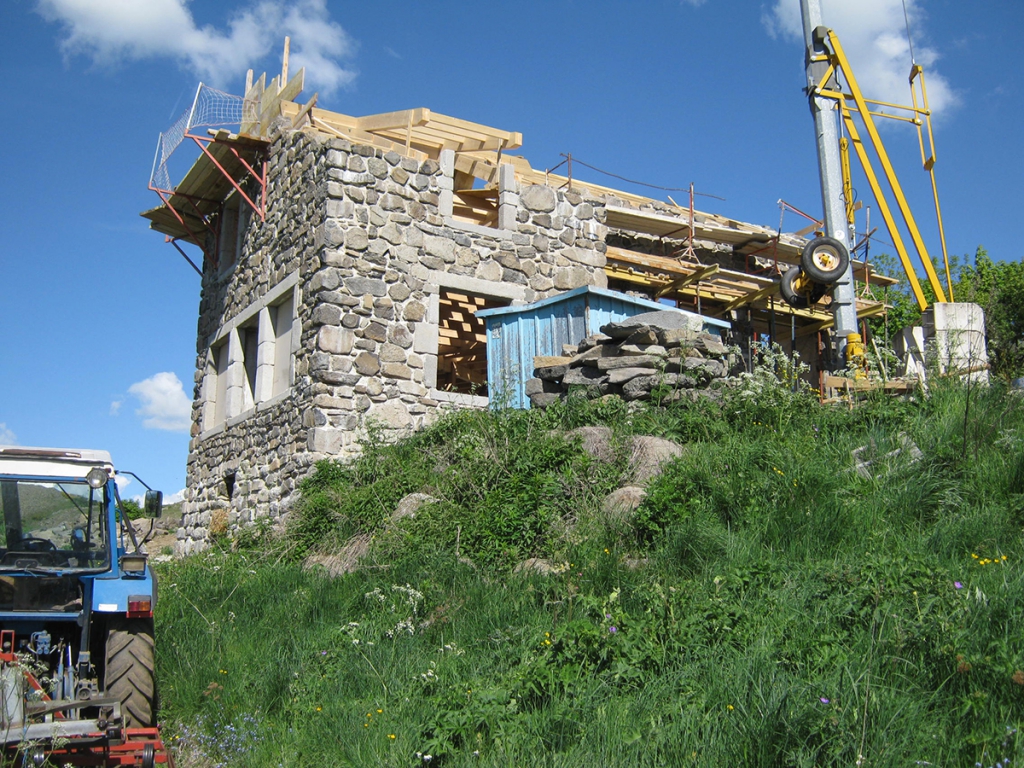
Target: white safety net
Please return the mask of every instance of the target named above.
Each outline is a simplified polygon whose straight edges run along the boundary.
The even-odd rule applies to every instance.
[[[197,90],[192,106],[182,114],[168,130],[160,134],[150,179],[150,186],[168,192],[172,191],[168,166],[168,161],[189,132],[198,127],[236,127],[255,118],[256,104],[252,102],[246,102],[243,97],[223,92],[200,83]]]

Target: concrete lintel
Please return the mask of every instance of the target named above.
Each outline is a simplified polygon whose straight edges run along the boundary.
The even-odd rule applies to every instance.
[[[506,299],[512,301],[525,299],[526,291],[526,286],[516,284],[484,280],[477,278],[431,270],[428,275],[427,282],[443,289],[461,290],[480,295]]]

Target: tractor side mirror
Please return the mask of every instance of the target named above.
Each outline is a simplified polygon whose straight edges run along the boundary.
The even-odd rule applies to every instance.
[[[145,495],[144,502],[144,511],[147,517],[158,518],[162,515],[163,496],[161,491],[148,490]]]

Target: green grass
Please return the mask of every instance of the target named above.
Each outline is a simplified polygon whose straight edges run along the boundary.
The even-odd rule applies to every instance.
[[[1024,402],[998,388],[937,387],[919,402],[877,400],[855,409],[825,407],[784,389],[749,385],[714,404],[629,408],[619,401],[574,401],[546,412],[460,413],[397,445],[374,444],[350,466],[323,465],[303,489],[304,501],[283,541],[249,535],[237,553],[216,551],[162,566],[157,642],[163,718],[183,766],[422,765],[468,766],[727,765],[855,766],[970,766],[1024,758],[1024,740],[1018,732],[1024,710]],[[599,512],[601,499],[627,475],[627,440],[632,434],[657,434],[689,446],[648,489],[648,497],[629,523],[608,523]],[[338,579],[302,570],[300,560],[310,551],[335,549],[356,532],[375,536],[364,569]],[[611,426],[619,454],[609,463],[596,462],[561,435],[586,423]],[[438,499],[402,522],[388,521],[398,499],[415,490]],[[512,575],[512,566],[530,556],[560,565],[557,576]],[[875,461],[870,479],[855,473],[850,450],[867,444]],[[887,455],[910,439],[924,456]]]

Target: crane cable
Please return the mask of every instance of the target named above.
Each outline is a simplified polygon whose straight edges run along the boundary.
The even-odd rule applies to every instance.
[[[909,48],[912,61],[912,65],[916,65],[916,61],[913,46],[906,0],[902,0],[902,4],[905,20],[906,29]]]

